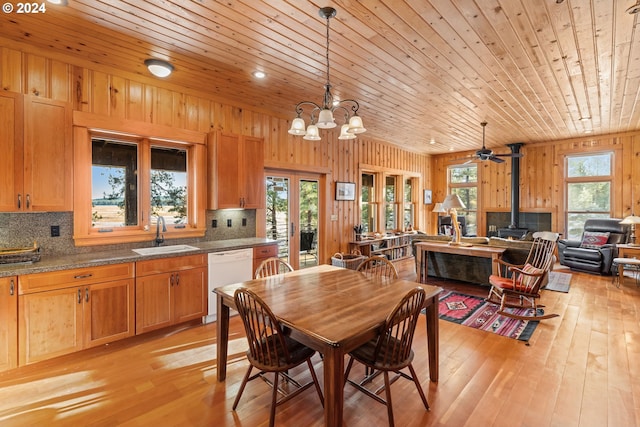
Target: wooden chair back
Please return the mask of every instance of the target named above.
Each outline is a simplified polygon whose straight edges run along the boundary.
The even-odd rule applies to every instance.
[[[553,267],[559,234],[546,231],[533,233],[533,241],[531,249],[523,267],[524,271],[529,264],[533,269],[541,270],[542,274],[536,277],[531,276],[528,280],[525,276],[519,279],[519,291],[527,293],[538,293],[542,285],[547,281],[549,272]]]
[[[376,344],[374,358],[377,366],[381,365],[387,367],[391,370],[400,369],[406,366],[411,361],[410,357],[412,349],[412,343],[417,322],[425,301],[425,293],[424,289],[417,287],[406,294],[387,317],[382,327]]]
[[[393,263],[385,257],[379,256],[372,256],[364,260],[358,267],[356,271],[359,271],[370,277],[380,276],[385,277],[394,278],[398,278],[398,273]]]
[[[293,267],[285,261],[277,257],[271,257],[263,260],[256,270],[254,276],[256,279],[266,277],[282,274],[293,271]]]
[[[238,288],[234,294],[235,303],[243,323],[249,345],[248,356],[253,365],[264,371],[275,371],[280,370],[289,365],[290,358],[285,337],[282,331],[280,323],[265,302],[251,290],[244,288]]]

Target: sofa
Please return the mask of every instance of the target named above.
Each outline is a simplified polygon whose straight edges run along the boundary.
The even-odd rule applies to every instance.
[[[584,231],[580,240],[559,240],[558,245],[559,264],[569,267],[573,270],[602,275],[612,275],[612,264],[618,253],[616,244],[624,244],[628,242],[630,231],[630,226],[626,224],[620,224],[621,219],[613,218],[606,219],[589,219],[585,221]]]
[[[490,258],[485,258],[434,252],[428,252],[428,276],[450,279],[478,284],[489,284],[488,280],[492,272],[492,262]],[[487,245],[506,249],[502,257],[506,262],[514,264],[524,264],[531,248],[532,240],[514,240],[495,237],[466,237],[462,236],[460,241],[476,245]],[[413,253],[417,254],[415,244],[419,242],[440,242],[447,243],[452,240],[451,236],[429,235],[419,233],[412,237]],[[416,271],[419,271],[418,259],[416,255]]]

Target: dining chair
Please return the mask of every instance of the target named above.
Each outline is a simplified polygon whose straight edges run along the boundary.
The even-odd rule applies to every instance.
[[[398,278],[398,273],[393,263],[385,257],[381,256],[371,256],[366,259],[358,266],[357,271],[359,271],[370,277],[375,276],[383,276],[391,278]]]
[[[425,292],[423,288],[417,287],[406,294],[390,313],[381,327],[376,337],[349,353],[350,357],[345,374],[345,381],[351,384],[364,393],[375,400],[386,405],[390,427],[394,427],[394,421],[390,385],[401,377],[408,379],[414,382],[425,408],[429,410],[428,403],[412,364],[414,353],[412,349],[412,343],[415,330],[418,319],[425,302]],[[355,359],[372,371],[359,382],[350,380],[349,375]],[[384,377],[384,384],[376,389],[372,389],[373,381],[381,372]],[[386,393],[386,400],[379,396],[383,389]],[[390,381],[389,372],[393,372],[397,375]],[[408,367],[410,375],[400,370]]]
[[[323,406],[324,400],[311,359],[316,351],[298,342],[285,334],[279,321],[265,302],[251,290],[244,288],[238,288],[234,294],[235,305],[243,322],[249,346],[246,354],[250,364],[239,389],[232,408],[236,409],[247,383],[252,380],[270,372],[274,373],[274,378],[272,384],[272,396],[269,426],[274,427],[276,407],[314,385]],[[279,388],[279,374],[284,374],[290,369],[305,363],[308,365],[312,380],[304,384],[300,384],[296,381],[288,382],[295,385],[289,391]],[[251,376],[254,367],[261,371]],[[279,392],[283,394],[282,398],[277,398]]]
[[[277,257],[271,257],[262,261],[256,270],[254,277],[255,279],[266,277],[282,274],[293,271],[293,267],[287,262]]]

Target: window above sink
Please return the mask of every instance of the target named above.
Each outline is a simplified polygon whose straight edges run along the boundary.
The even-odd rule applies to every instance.
[[[205,230],[206,175],[206,135],[202,133],[128,121],[122,121],[84,113],[74,114],[74,142],[76,149],[74,161],[74,238],[77,246],[150,241],[154,239],[157,217],[161,216],[165,219],[167,231],[163,233],[166,239],[204,236]]]

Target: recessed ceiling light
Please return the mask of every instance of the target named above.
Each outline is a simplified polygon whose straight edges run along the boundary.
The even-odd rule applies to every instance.
[[[46,1],[52,4],[67,6],[68,5],[67,0],[48,0]]]
[[[155,59],[148,59],[144,61],[144,63],[152,74],[157,77],[162,78],[169,76],[175,68],[168,62],[163,60]]]
[[[431,138],[430,143],[432,145],[434,145],[436,142],[434,138]]]
[[[582,121],[586,121],[591,120],[591,117],[590,116],[586,116],[584,117],[580,117],[579,120]]]
[[[262,71],[258,70],[257,70],[252,73],[252,74],[255,78],[262,79],[266,77],[266,73]]]

